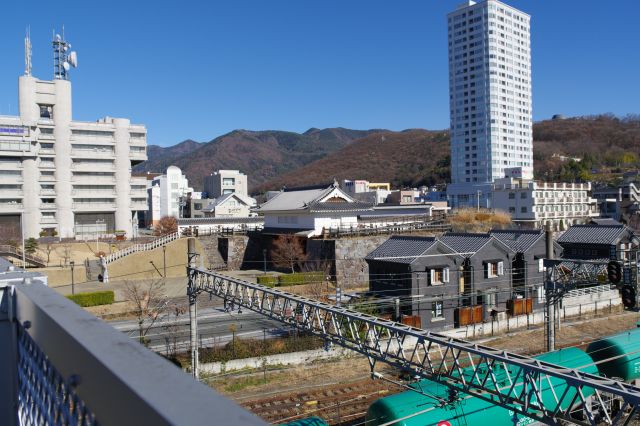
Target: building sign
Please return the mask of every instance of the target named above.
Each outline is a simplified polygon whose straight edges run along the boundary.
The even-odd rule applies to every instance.
[[[28,127],[18,126],[0,126],[0,135],[8,135],[13,136],[17,135],[22,136],[28,136],[29,134],[29,129]]]

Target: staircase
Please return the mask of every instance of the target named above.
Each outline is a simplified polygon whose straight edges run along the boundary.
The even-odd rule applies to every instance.
[[[0,245],[0,256],[5,257],[9,257],[19,261],[21,264],[23,259],[23,255],[22,251],[10,245]],[[24,253],[24,259],[26,263],[32,266],[39,267],[46,267],[46,261],[38,256],[31,254]]]
[[[122,258],[131,254],[139,252],[152,250],[161,247],[166,244],[180,238],[180,231],[160,237],[149,243],[143,244],[136,244],[128,247],[122,250],[117,251],[106,256],[106,262],[107,264]]]
[[[101,268],[99,260],[88,260],[88,258],[85,262],[86,273],[86,277],[88,281],[98,281],[98,275],[102,273],[102,268]]]

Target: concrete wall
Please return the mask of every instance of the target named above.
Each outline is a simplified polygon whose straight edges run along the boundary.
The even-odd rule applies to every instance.
[[[315,360],[324,359],[342,358],[352,355],[357,355],[356,352],[343,348],[335,346],[328,350],[321,349],[272,355],[268,356],[233,360],[227,362],[205,363],[200,365],[200,372],[207,374],[217,374],[228,371],[247,369],[260,369],[270,365],[290,365],[307,364]]]

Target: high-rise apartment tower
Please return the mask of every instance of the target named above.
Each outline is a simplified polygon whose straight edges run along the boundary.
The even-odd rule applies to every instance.
[[[446,189],[453,206],[478,205],[482,207],[491,207],[491,182],[505,176],[505,170],[516,167],[521,168],[523,177],[531,179],[533,172],[532,138],[530,16],[497,0],[485,0],[481,2],[467,1],[448,15],[449,86],[450,98],[451,150],[451,185]]]

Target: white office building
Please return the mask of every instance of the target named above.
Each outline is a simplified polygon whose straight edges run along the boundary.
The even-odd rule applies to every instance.
[[[26,40],[25,75],[19,77],[19,116],[0,116],[0,216],[5,227],[19,227],[22,220],[25,237],[38,237],[41,232],[66,238],[93,237],[97,234],[111,234],[117,230],[125,231],[128,238],[134,236],[137,229],[136,211],[147,209],[146,184],[145,178],[131,178],[131,167],[147,159],[146,146],[146,129],[143,125],[131,124],[128,119],[107,117],[94,122],[73,121],[71,83],[68,79],[68,66],[77,64],[75,54],[68,51],[69,44],[57,35],[54,40],[55,72],[53,81],[39,80],[31,75],[30,42]]]
[[[530,32],[530,16],[497,0],[486,0],[479,2],[467,1],[448,15],[449,69],[451,136],[451,182],[446,191],[453,207],[470,206],[491,207],[492,182],[504,177],[506,168],[520,167],[524,178],[533,178],[532,127],[532,108]]]
[[[204,186],[204,191],[207,195],[207,198],[214,199],[220,198],[224,195],[235,193],[245,197],[248,196],[247,181],[247,176],[238,170],[219,170],[205,177]]]
[[[591,183],[548,183],[510,177],[496,180],[494,185],[493,202],[494,208],[508,212],[511,216],[513,223],[521,227],[534,229],[550,225],[555,230],[566,230],[570,225],[588,223],[592,218],[599,217],[597,205],[597,200],[590,197]]]
[[[188,195],[193,192],[193,188],[189,187],[188,180],[179,167],[173,166],[167,167],[166,174],[157,176],[153,180],[151,185],[148,189],[148,192],[150,221],[152,225],[156,225],[162,217],[169,216],[181,219],[183,210],[186,205]]]

